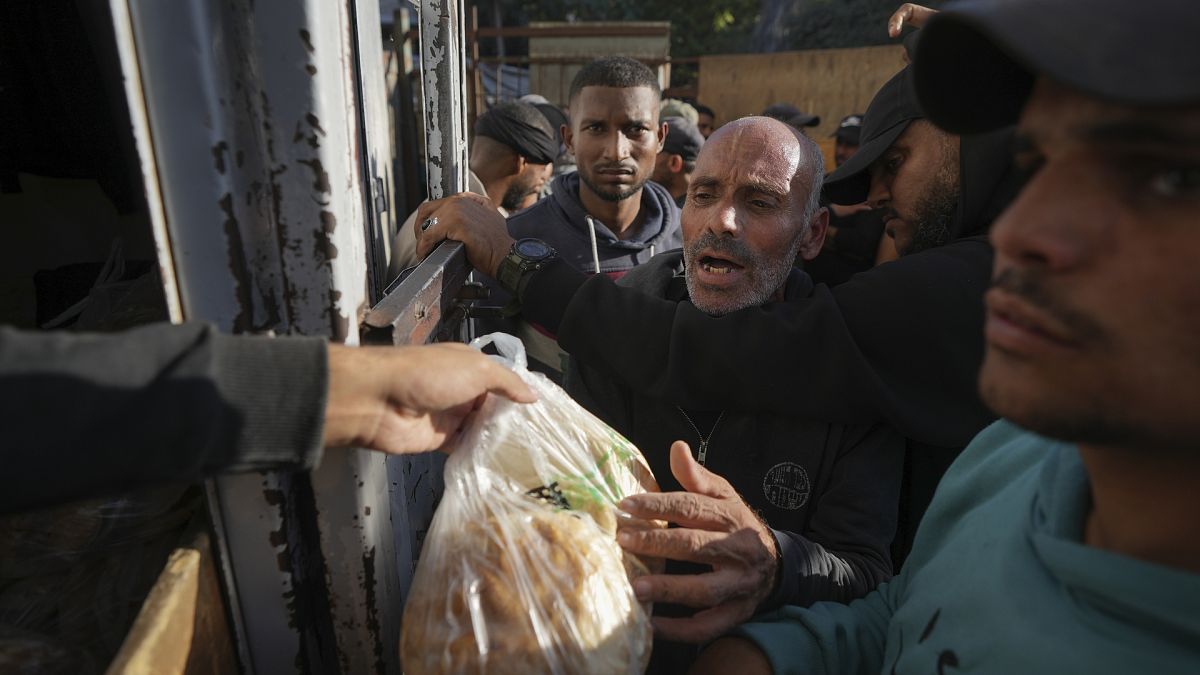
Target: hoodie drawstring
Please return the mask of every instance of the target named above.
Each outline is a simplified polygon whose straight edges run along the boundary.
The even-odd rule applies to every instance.
[[[589,231],[594,268],[596,274],[600,274],[601,271],[598,253],[598,245],[597,241],[595,220],[589,215],[585,216],[589,227]]]

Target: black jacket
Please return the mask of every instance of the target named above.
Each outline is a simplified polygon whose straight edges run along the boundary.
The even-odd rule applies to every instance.
[[[669,468],[669,446],[677,439],[687,440],[707,468],[725,478],[772,529],[782,554],[780,585],[764,606],[791,604],[806,606],[818,600],[848,601],[862,596],[893,575],[888,550],[895,532],[904,442],[900,436],[883,425],[848,426],[811,421],[791,415],[757,414],[731,410],[707,412],[680,408],[675,402],[642,395],[574,359],[566,379],[566,390],[583,405],[635,443],[643,451],[663,491],[682,490]],[[625,276],[619,283],[676,303],[688,299],[680,251],[660,255]],[[655,667],[663,672],[684,669],[693,656],[694,648],[656,643]],[[808,276],[794,269],[786,288],[784,303],[804,300],[814,289]],[[668,573],[692,573],[705,571],[699,566],[669,560]],[[708,371],[708,363],[690,364],[699,375]],[[655,611],[669,614],[692,613],[658,606]],[[756,374],[746,373],[742,379],[751,381]],[[776,392],[786,399],[788,391]]]
[[[556,333],[561,346],[584,363],[652,397],[676,401],[688,408],[777,413],[848,424],[887,423],[907,437],[931,446],[962,447],[995,417],[977,396],[976,379],[982,356],[983,294],[990,282],[992,250],[983,233],[1015,193],[1020,181],[1010,165],[1009,130],[978,137],[963,137],[961,153],[961,198],[951,243],[873,268],[832,289],[820,285],[804,300],[747,309],[713,318],[690,305],[623,288],[601,275],[589,278],[561,262],[550,263],[533,277],[522,299],[524,316]]]

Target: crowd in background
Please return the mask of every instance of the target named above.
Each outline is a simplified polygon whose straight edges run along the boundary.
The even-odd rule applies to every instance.
[[[498,103],[477,116],[470,154],[471,192],[420,205],[397,234],[390,271],[400,278],[445,239],[458,240],[493,291],[478,321],[521,337],[532,364],[643,451],[663,491],[621,501],[627,515],[670,522],[671,528],[621,533],[625,551],[668,560],[665,572],[635,579],[637,598],[655,604],[652,672],[1194,672],[1200,664],[1200,526],[1196,518],[1200,385],[1196,207],[1200,206],[1199,13],[1170,0],[963,0],[940,11],[904,3],[886,27],[893,36],[918,28],[905,43],[912,61],[879,88],[865,111],[846,110],[835,133],[832,168],[808,132],[820,121],[786,101],[733,121],[697,101],[664,100],[655,73],[634,59],[614,55],[588,63],[573,80],[565,111],[538,96]],[[534,395],[510,372],[460,345],[378,349],[330,346],[321,338],[232,337],[200,324],[146,327],[115,337],[28,334],[0,327],[6,444],[0,476],[5,511],[18,511],[122,487],[241,471],[312,468],[327,449],[356,447],[411,454],[445,445],[489,392],[527,403]],[[77,456],[74,473],[57,471],[61,456]],[[79,451],[78,433],[94,441],[95,453]]]

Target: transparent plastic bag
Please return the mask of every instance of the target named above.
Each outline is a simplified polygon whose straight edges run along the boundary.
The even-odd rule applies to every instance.
[[[618,527],[665,527],[665,523],[637,521],[617,512],[616,504],[627,495],[659,489],[638,448],[581,407],[543,375],[526,371],[524,350],[517,337],[494,333],[471,343],[478,348],[493,343],[503,358],[538,394],[538,402],[525,405],[490,396],[456,445],[445,467],[445,490],[423,548],[404,613],[401,653],[407,675],[431,673],[562,673],[642,673],[648,661],[652,639],[649,604],[637,603],[630,581],[661,566],[661,561],[643,560],[623,552],[614,539]]]

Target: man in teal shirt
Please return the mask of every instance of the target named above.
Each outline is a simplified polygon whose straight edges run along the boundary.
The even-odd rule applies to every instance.
[[[1192,4],[1167,0],[967,0],[930,19],[916,48],[915,85],[929,119],[953,133],[974,133],[1018,122],[1017,160],[1032,173],[1028,185],[992,228],[995,262],[992,289],[987,293],[986,353],[979,384],[986,403],[1005,418],[980,434],[944,478],[901,574],[868,596],[849,605],[822,603],[762,617],[711,645],[694,672],[871,673],[1200,673],[1200,265],[1200,14]]]

